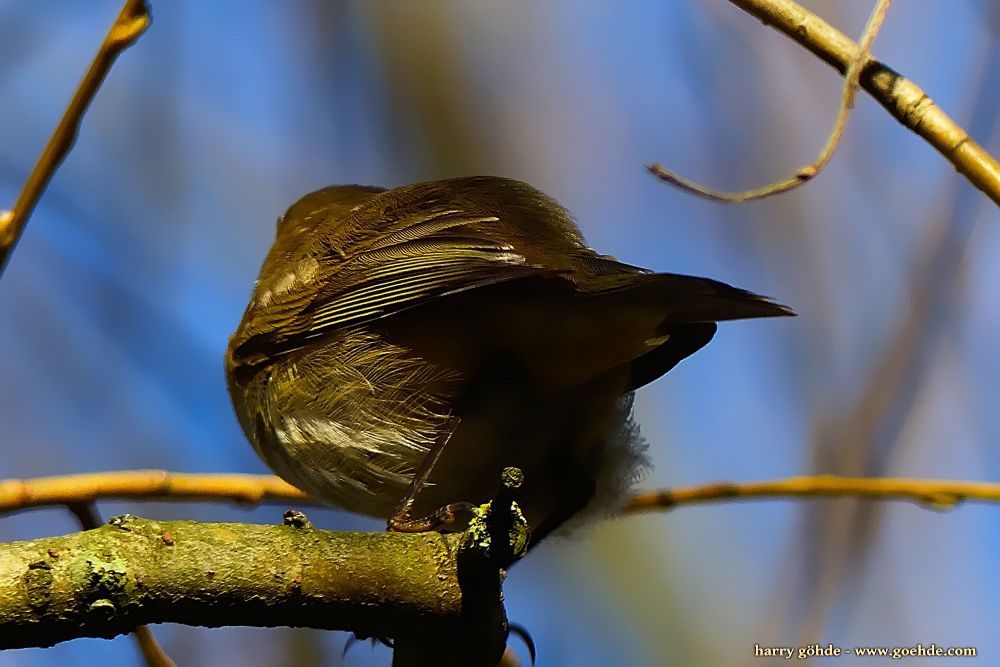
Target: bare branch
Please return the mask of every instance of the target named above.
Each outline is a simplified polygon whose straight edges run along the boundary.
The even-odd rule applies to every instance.
[[[831,160],[840,142],[850,114],[854,107],[856,93],[862,69],[870,59],[870,49],[880,29],[892,0],[878,0],[865,28],[858,50],[852,58],[845,77],[845,84],[834,125],[823,148],[813,162],[801,168],[791,177],[759,188],[731,193],[707,188],[677,175],[657,163],[648,167],[649,171],[663,181],[692,194],[723,203],[739,203],[761,199],[789,191],[804,184],[819,174]]]
[[[933,509],[949,509],[967,500],[981,502],[1000,503],[1000,483],[924,479],[844,477],[828,475],[815,475],[766,481],[737,483],[722,482],[641,493],[633,497],[624,510],[628,513],[668,509],[684,505],[772,498],[851,497],[878,500],[902,500],[914,502]]]
[[[50,506],[96,501],[101,499],[233,501],[251,505],[263,502],[284,502],[313,505],[322,504],[273,475],[193,474],[146,470],[96,473],[0,481],[0,513]],[[888,477],[869,478],[816,475],[765,481],[732,483],[720,482],[638,493],[627,503],[626,512],[635,512],[709,502],[789,497],[853,497],[888,500],[907,500],[934,507],[950,506],[965,500],[1000,503],[1000,483]]]
[[[150,20],[148,9],[144,0],[126,0],[121,10],[100,48],[28,178],[12,209],[0,212],[0,270],[1,274],[41,195],[75,142],[84,113],[92,100],[118,55],[133,43],[148,27]]]
[[[266,501],[305,504],[319,504],[301,491],[273,475],[209,474],[194,474],[176,473],[159,470],[137,470],[54,476],[23,480],[13,479],[0,481],[0,513],[38,507],[92,502],[99,499],[117,498],[183,500],[222,500],[251,505]]]
[[[860,85],[902,124],[923,138],[942,154],[959,172],[996,204],[1000,204],[1000,164],[962,128],[937,106],[935,102],[917,85],[881,62],[868,58],[860,71]],[[730,0],[733,4],[775,28],[803,46],[842,74],[847,74],[852,63],[857,62],[859,51],[864,48],[819,17],[791,0]],[[719,201],[745,201],[753,197],[740,198],[743,193],[728,193],[710,190],[671,174],[658,164],[648,167],[657,176],[687,191]],[[809,180],[814,174],[798,172],[792,179]]]

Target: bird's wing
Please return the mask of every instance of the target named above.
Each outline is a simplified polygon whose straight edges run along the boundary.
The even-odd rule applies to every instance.
[[[269,358],[294,350],[331,332],[410,309],[437,298],[480,287],[535,276],[561,276],[567,271],[530,264],[500,233],[501,217],[444,203],[430,208],[411,206],[380,209],[378,234],[363,231],[353,237],[341,233],[335,243],[327,241],[323,256],[305,260],[314,269],[306,282],[289,279],[284,290],[271,289],[266,295],[255,295],[241,329],[249,333],[233,347],[234,360],[263,356]]]
[[[490,228],[501,223],[497,216],[477,216],[458,211],[446,210],[430,216],[420,216],[419,221],[379,240],[343,264],[338,274],[338,286],[334,293],[325,293],[309,311],[307,327],[310,335],[322,335],[324,331],[364,322],[417,306],[430,299],[484,286],[555,271],[532,265],[509,244],[497,239]]]

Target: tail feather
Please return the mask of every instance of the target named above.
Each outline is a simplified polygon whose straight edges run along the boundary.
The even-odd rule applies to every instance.
[[[589,285],[591,308],[586,309],[586,319],[601,328],[601,334],[588,334],[585,340],[601,340],[601,348],[579,357],[602,361],[608,367],[628,366],[629,374],[626,390],[631,391],[659,377],[709,342],[715,333],[717,322],[741,319],[794,316],[791,309],[766,297],[712,279],[676,274],[633,273],[608,274]]]
[[[768,298],[721,282],[705,278],[675,274],[661,273],[636,276],[629,287],[619,288],[628,292],[647,308],[656,308],[663,316],[661,327],[667,328],[677,325],[715,322],[741,319],[791,316],[795,314],[791,309]]]

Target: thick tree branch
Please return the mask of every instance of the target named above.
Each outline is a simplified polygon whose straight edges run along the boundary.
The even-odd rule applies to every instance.
[[[163,649],[148,626],[142,625],[134,628],[132,633],[135,638],[141,654],[148,667],[176,667],[176,665]],[[70,503],[67,508],[73,513],[84,530],[91,530],[100,527],[101,523],[100,515],[95,502]]]
[[[995,203],[1000,205],[1000,164],[961,127],[954,121],[917,85],[881,62],[871,59],[861,72],[860,85],[902,124],[923,138],[941,153],[956,169]],[[859,48],[858,44],[821,18],[791,0],[729,0],[735,5],[794,40],[842,74],[846,73]]]
[[[501,589],[504,568],[523,555],[528,543],[527,529],[515,499],[523,475],[514,468],[505,470],[495,500],[477,509],[467,531],[460,535],[389,533],[346,533],[315,530],[304,514],[296,510],[286,511],[284,525],[206,524],[187,521],[157,522],[124,515],[101,527],[68,536],[0,545],[0,649],[49,645],[77,637],[112,637],[148,623],[173,622],[214,627],[226,625],[287,626],[350,630],[360,635],[395,639],[394,666],[415,667],[436,663],[495,667],[504,652],[508,630]],[[87,525],[98,516],[88,503],[75,501],[69,505]]]
[[[363,635],[401,637],[413,635],[456,638],[465,633],[463,599],[456,557],[462,535],[328,532],[301,525],[272,526],[198,523],[187,521],[156,522],[125,515],[100,528],[66,536],[0,545],[0,648],[46,646],[77,637],[114,637],[142,624],[168,622],[215,627],[227,625],[292,626],[355,631]]]
[[[98,90],[118,55],[133,43],[148,27],[150,19],[145,0],[126,0],[121,10],[100,48],[28,178],[12,209],[0,212],[0,275],[3,270],[33,210],[56,170],[65,158],[75,142],[84,113]]]

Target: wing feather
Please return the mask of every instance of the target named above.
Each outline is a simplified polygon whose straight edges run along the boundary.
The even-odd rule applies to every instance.
[[[532,276],[560,274],[564,271],[530,264],[511,244],[500,240],[499,217],[464,211],[451,205],[430,212],[413,208],[401,210],[398,219],[380,220],[381,230],[369,230],[367,234],[341,235],[337,243],[313,244],[326,250],[314,259],[319,266],[309,283],[292,285],[283,290],[267,289],[266,300],[258,297],[252,301],[240,330],[251,332],[233,347],[233,359],[258,363],[291,351],[338,330],[362,324],[418,306],[430,300],[471,289]]]

